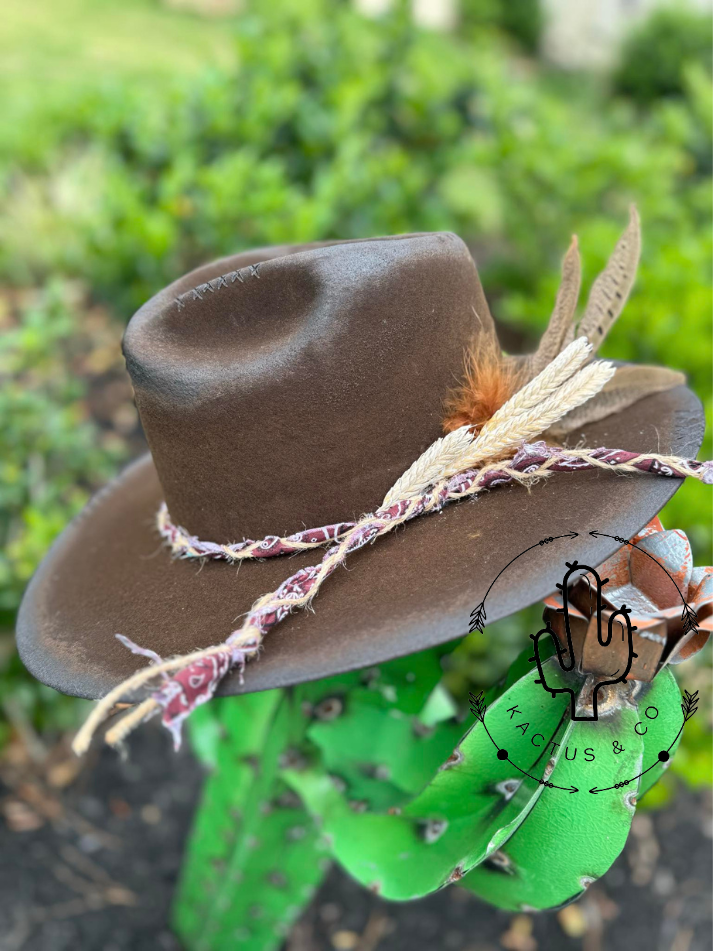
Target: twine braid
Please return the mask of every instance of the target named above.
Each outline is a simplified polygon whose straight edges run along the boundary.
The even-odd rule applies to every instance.
[[[96,730],[115,703],[160,676],[163,682],[153,693],[107,732],[106,739],[112,746],[121,742],[137,726],[163,709],[163,723],[173,734],[175,747],[180,745],[182,723],[198,705],[210,700],[227,672],[237,669],[241,682],[246,662],[257,654],[267,633],[291,612],[309,605],[326,579],[346,560],[347,556],[417,516],[439,511],[448,503],[470,497],[501,484],[516,482],[529,486],[553,473],[602,468],[626,473],[645,472],[676,478],[692,477],[713,485],[713,463],[684,459],[674,456],[602,448],[570,450],[526,441],[541,433],[570,410],[598,393],[615,372],[611,364],[600,361],[581,368],[591,354],[591,345],[583,337],[569,345],[556,359],[494,414],[474,440],[465,426],[436,441],[396,482],[378,509],[355,522],[343,522],[282,537],[274,536],[227,545],[200,540],[172,522],[164,503],[157,514],[157,529],[177,558],[235,561],[250,558],[265,558],[330,545],[319,563],[296,571],[274,591],[257,599],[241,624],[223,643],[167,660],[117,634],[127,648],[150,659],[150,664],[117,686],[100,701],[76,736],[72,747],[78,755],[86,751]]]
[[[300,569],[274,591],[256,600],[240,628],[233,631],[224,643],[164,661],[122,637],[122,641],[137,653],[148,655],[156,661],[119,685],[100,702],[75,738],[74,749],[79,754],[85,752],[97,727],[115,703],[161,674],[165,684],[107,731],[106,740],[111,746],[122,742],[135,727],[164,708],[164,722],[174,735],[174,744],[179,745],[181,724],[197,704],[211,698],[222,677],[235,666],[242,676],[246,661],[256,654],[267,632],[294,610],[308,606],[325,580],[345,561],[348,555],[418,515],[440,511],[447,503],[474,496],[480,492],[512,481],[529,486],[555,472],[600,468],[625,473],[643,472],[676,478],[692,477],[713,485],[713,462],[702,462],[669,455],[629,452],[604,448],[571,450],[539,443],[525,444],[511,460],[493,463],[476,470],[467,470],[437,484],[421,495],[386,506],[354,523],[342,523],[284,538],[270,537],[259,542],[244,542],[237,546],[223,546],[199,540],[173,524],[164,504],[156,517],[160,532],[177,558],[220,558],[230,562],[253,546],[260,546],[252,557],[267,557],[268,547],[273,555],[293,553],[318,546],[318,541],[301,539],[306,534],[316,539],[318,531],[337,542],[329,548],[319,564]],[[199,701],[186,705],[180,689],[180,680],[186,681],[207,665],[213,675]],[[165,675],[179,670],[178,677],[170,679]],[[172,709],[172,702],[178,700],[179,709]]]
[[[176,558],[222,560],[230,562],[246,559],[262,559],[288,554],[294,554],[321,547],[329,540],[338,541],[358,523],[343,522],[286,536],[267,536],[259,541],[247,540],[231,545],[222,545],[199,539],[171,521],[166,504],[162,503],[156,517],[157,530]],[[542,442],[523,447],[548,452],[534,476],[547,475],[558,463],[567,465],[567,471],[574,468],[599,468],[628,473],[641,471],[681,478],[690,477],[711,485],[712,464],[671,455],[647,453],[636,454],[602,448],[594,449],[565,449],[547,446]],[[504,461],[491,467],[508,476],[510,481],[526,482],[528,476]],[[622,456],[631,456],[627,461],[622,461]],[[577,461],[585,464],[575,466]]]
[[[156,526],[159,533],[170,548],[173,555],[180,558],[201,558],[213,560],[224,560],[230,563],[248,559],[263,559],[279,555],[297,553],[320,547],[330,541],[335,541],[354,525],[354,522],[342,522],[316,529],[311,529],[285,537],[267,536],[259,541],[247,540],[234,544],[218,544],[208,541],[203,541],[191,535],[183,528],[172,523],[166,504],[162,503],[156,517]]]

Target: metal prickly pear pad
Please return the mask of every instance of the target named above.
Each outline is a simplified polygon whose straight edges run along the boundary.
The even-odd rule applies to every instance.
[[[682,695],[668,665],[690,657],[705,644],[711,629],[713,605],[713,568],[693,568],[690,546],[682,531],[665,531],[656,517],[632,540],[617,537],[623,548],[598,568],[564,560],[564,574],[556,595],[545,600],[544,628],[532,634],[532,653],[514,663],[505,692],[488,705],[482,694],[471,698],[473,713],[491,742],[493,756],[512,765],[513,784],[530,775],[526,753],[538,748],[548,763],[538,781],[546,789],[507,841],[470,870],[461,883],[486,900],[503,908],[536,910],[556,907],[575,898],[608,869],[624,845],[638,800],[659,779],[678,747],[685,723],[697,710],[698,694]],[[562,711],[562,731],[548,737],[545,713],[554,707]],[[472,628],[483,631],[486,615],[484,602],[472,612]],[[535,695],[542,701],[539,710],[532,705]],[[534,666],[535,674],[523,673]]]
[[[665,532],[657,518],[599,567],[575,561],[577,532],[545,538],[520,554],[532,558],[561,546],[562,580],[556,596],[546,599],[541,630],[523,633],[523,649],[503,680],[487,693],[471,694],[470,713],[464,713],[444,686],[442,661],[450,648],[434,648],[375,667],[301,685],[205,704],[190,724],[194,746],[211,770],[188,851],[174,921],[187,948],[223,948],[239,938],[241,949],[275,949],[333,860],[365,887],[390,900],[412,900],[454,883],[492,904],[508,910],[547,910],[570,902],[607,871],[624,846],[638,801],[661,776],[676,752],[686,722],[696,712],[697,694],[682,695],[670,667],[700,649],[709,634],[713,604],[713,568],[693,568],[687,538],[680,532]],[[471,613],[471,630],[485,631],[488,595]],[[518,556],[495,577],[490,589],[516,571]]]

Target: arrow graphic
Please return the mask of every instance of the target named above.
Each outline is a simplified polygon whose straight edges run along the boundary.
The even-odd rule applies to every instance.
[[[489,738],[498,751],[498,759],[505,760],[522,774],[527,776],[539,784],[548,788],[557,789],[573,794],[580,791],[577,787],[563,787],[532,775],[512,761],[507,755],[507,751],[501,748],[492,736],[485,722],[485,714],[487,709],[482,691],[476,696],[470,693],[470,707],[473,714],[482,724]],[[567,713],[565,710],[552,735],[556,735]],[[499,754],[506,753],[504,757]],[[544,746],[545,750],[549,743]]]
[[[577,537],[579,533],[573,531],[562,535],[545,538],[530,546],[521,552],[508,562],[501,570],[489,586],[483,599],[479,605],[471,612],[470,619],[469,634],[477,630],[482,633],[486,621],[485,602],[491,590],[499,578],[516,560],[527,552],[550,543],[561,538],[569,538],[573,539]]]
[[[684,690],[684,697],[681,706],[683,717],[683,721],[679,730],[674,739],[665,752],[668,754],[676,743],[682,732],[686,722],[697,712],[698,690],[691,694]],[[630,779],[609,787],[604,787],[600,788],[594,787],[589,790],[590,793],[595,795],[601,792],[614,789],[618,789],[628,785],[647,773],[659,763],[655,760],[649,767]]]
[[[578,788],[574,786],[570,787],[563,787],[533,776],[526,771],[520,768],[518,765],[508,758],[508,762],[521,773],[527,776],[540,784],[549,788],[556,788],[567,792],[571,794],[579,792]]]
[[[674,585],[680,596],[683,604],[682,618],[684,635],[691,631],[698,631],[698,620],[696,610],[690,607],[687,603],[674,579],[664,566],[651,554],[629,540],[618,536],[611,535],[607,533],[602,533],[596,530],[593,530],[588,533],[594,537],[609,537],[623,544],[628,545],[646,555],[665,572]]]

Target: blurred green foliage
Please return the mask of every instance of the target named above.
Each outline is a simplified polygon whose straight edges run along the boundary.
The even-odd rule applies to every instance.
[[[540,3],[535,0],[462,0],[460,7],[460,21],[459,34],[476,38],[478,33],[484,29],[495,27],[511,37],[525,50],[531,53],[536,53],[538,48],[544,23],[544,15]]]
[[[686,90],[686,73],[692,66],[711,71],[711,37],[713,33],[713,17],[679,5],[665,6],[655,12],[630,34],[623,46],[620,64],[614,76],[614,85],[617,90],[645,104],[665,96],[684,95]]]
[[[88,87],[68,103],[41,105],[0,141],[0,275],[10,282],[41,283],[54,273],[80,277],[125,318],[156,289],[203,258],[263,244],[422,230],[455,230],[472,245],[498,317],[535,337],[545,325],[554,298],[561,255],[573,230],[579,233],[588,281],[601,269],[624,223],[629,201],[638,202],[644,226],[644,253],[638,287],[603,353],[684,368],[702,399],[710,398],[711,228],[710,203],[711,88],[707,76],[690,69],[681,100],[656,102],[644,113],[625,100],[608,100],[603,85],[557,81],[531,61],[526,68],[511,59],[496,30],[485,27],[469,39],[418,30],[402,11],[373,22],[347,5],[318,0],[277,0],[264,11],[238,22],[239,69],[210,69],[196,80],[163,84],[150,96],[137,84]],[[699,517],[709,493],[695,485],[685,487],[671,506],[671,519],[687,531],[704,558],[710,557],[710,527]]]
[[[401,8],[372,21],[341,0],[278,0],[250,9],[235,22],[238,66],[218,58],[201,72],[176,70],[137,82],[133,63],[125,78],[92,74],[83,82],[23,97],[21,83],[7,105],[9,120],[0,126],[0,281],[8,287],[49,287],[2,341],[3,413],[11,422],[1,436],[0,527],[6,546],[0,561],[0,604],[11,610],[41,553],[94,486],[116,468],[116,459],[85,414],[83,385],[71,365],[72,304],[62,300],[61,281],[78,280],[122,320],[164,284],[204,259],[264,244],[424,230],[454,230],[472,249],[497,318],[533,342],[547,323],[559,278],[560,259],[574,230],[578,233],[585,264],[585,294],[625,225],[629,202],[637,202],[644,226],[644,250],[638,285],[602,354],[681,368],[707,406],[708,435],[701,455],[711,458],[711,82],[706,65],[694,60],[677,73],[677,97],[658,97],[669,90],[653,86],[644,97],[618,74],[615,96],[608,80],[560,75],[522,50],[535,50],[541,26],[538,4],[500,0],[465,0],[463,25],[454,34],[420,31]],[[698,564],[711,563],[710,489],[687,482],[662,514],[664,525],[686,530]],[[530,619],[512,620],[501,652],[470,639],[459,677],[486,678],[488,664],[504,670]],[[666,32],[649,28],[659,61],[680,59],[678,33],[665,50]],[[643,28],[625,56],[654,57],[642,51]]]
[[[77,303],[69,287],[55,280],[18,308],[16,321],[8,317],[0,338],[0,417],[3,421],[0,433],[0,611],[14,609],[40,558],[66,523],[88,500],[90,492],[113,474],[123,451],[114,439],[100,437],[96,424],[89,418],[84,401],[87,385],[74,371],[73,360],[76,355],[79,330],[76,313]]]
[[[124,446],[110,434],[102,434],[89,416],[85,400],[88,384],[77,372],[80,353],[77,289],[55,277],[44,289],[26,294],[16,302],[0,295],[0,522],[0,746],[6,737],[8,726],[2,714],[15,724],[28,722],[37,729],[63,730],[73,725],[84,703],[63,696],[26,675],[12,647],[12,623],[23,590],[46,549],[72,516],[87,502],[91,492],[114,473],[119,460],[125,456]]]

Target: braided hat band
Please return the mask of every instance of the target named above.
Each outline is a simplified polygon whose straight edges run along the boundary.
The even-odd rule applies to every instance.
[[[639,471],[676,478],[694,477],[706,484],[713,484],[713,463],[660,454],[639,453],[603,448],[575,450],[547,445],[543,440],[532,444],[524,443],[521,450],[510,460],[504,460],[484,475],[475,488],[471,486],[468,495],[502,484],[515,481],[526,482],[528,477],[546,477],[551,471],[560,472],[600,468],[629,473]],[[328,543],[340,541],[358,522],[340,522],[318,528],[307,529],[285,537],[270,535],[258,541],[246,539],[236,544],[221,544],[199,539],[172,522],[167,506],[163,502],[156,516],[156,528],[175,558],[217,560],[233,563],[250,559],[259,560],[286,554],[295,554],[322,547]],[[462,486],[473,473],[463,473],[449,482]],[[455,486],[447,501],[462,497],[464,493],[456,494]]]
[[[246,662],[258,653],[265,635],[293,611],[308,606],[325,581],[350,554],[419,515],[440,511],[449,502],[465,499],[502,484],[517,482],[529,486],[554,473],[599,468],[677,478],[691,477],[713,485],[713,464],[671,456],[602,448],[571,450],[528,441],[549,428],[566,414],[596,395],[614,375],[615,368],[605,360],[586,364],[593,348],[585,336],[570,343],[547,367],[496,411],[475,437],[466,425],[435,441],[396,482],[378,509],[355,522],[346,522],[304,531],[284,538],[274,536],[227,545],[197,539],[173,523],[164,505],[157,515],[158,530],[176,557],[233,561],[294,553],[329,545],[321,561],[292,574],[275,591],[265,594],[254,603],[241,625],[220,644],[166,661],[149,649],[138,646],[122,635],[116,635],[129,649],[150,659],[151,663],[108,693],[99,703],[76,736],[73,747],[77,755],[86,751],[97,728],[116,702],[155,678],[163,680],[159,687],[105,735],[111,746],[123,741],[137,725],[162,711],[163,724],[173,733],[175,747],[180,745],[182,724],[196,707],[212,698],[225,674],[236,668],[242,678]]]

